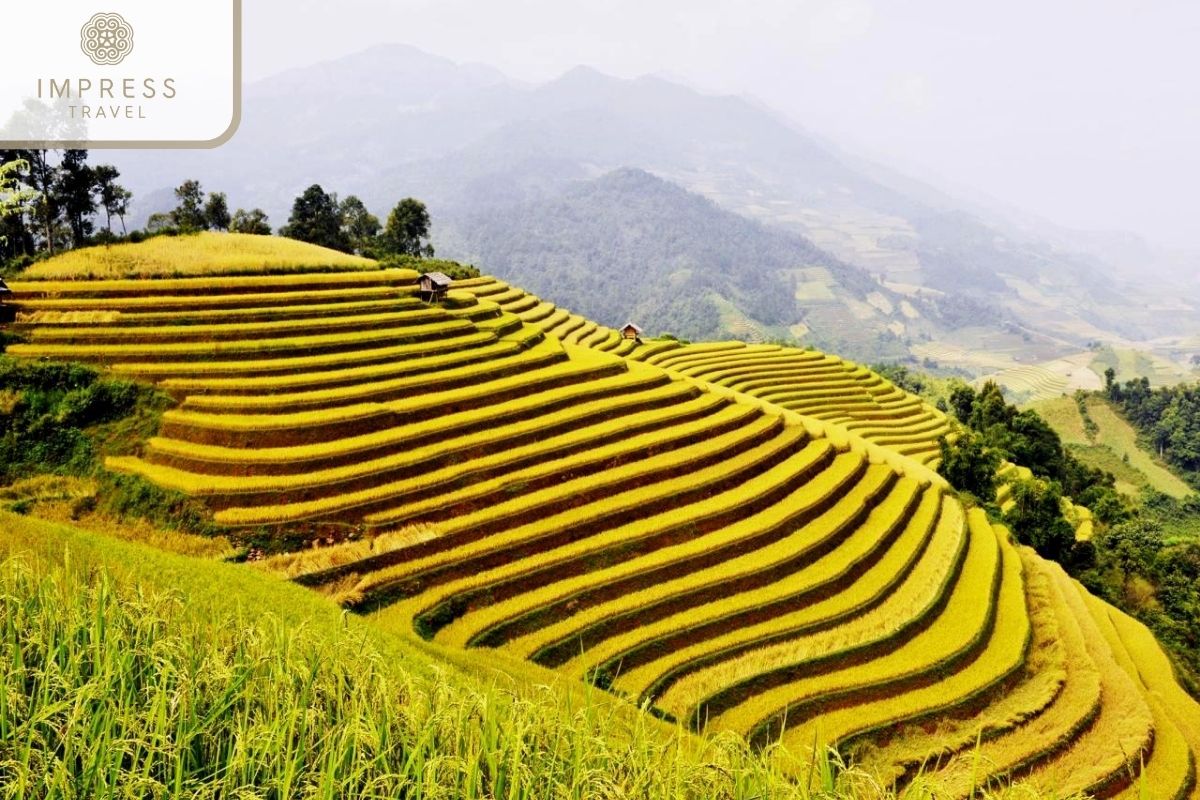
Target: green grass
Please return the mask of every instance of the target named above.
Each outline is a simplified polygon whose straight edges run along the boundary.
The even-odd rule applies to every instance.
[[[1117,382],[1146,377],[1154,387],[1174,384],[1186,381],[1191,376],[1180,366],[1146,352],[1127,348],[1115,348],[1105,346],[1098,351],[1088,367],[1102,378],[1107,367],[1115,370]]]
[[[1088,436],[1074,398],[1059,398],[1034,405],[1034,409],[1046,419],[1063,438],[1064,443],[1086,464],[1113,472],[1118,481],[1117,488],[1128,494],[1135,494],[1146,486],[1176,498],[1182,498],[1191,493],[1190,487],[1140,446],[1137,434],[1133,427],[1119,415],[1104,398],[1089,395],[1086,400],[1088,414],[1098,427],[1095,437]]]
[[[316,268],[337,269],[378,269],[378,262],[287,238],[242,234],[205,232],[192,236],[159,236],[137,244],[129,243],[76,249],[31,266],[20,277],[29,280],[64,280],[119,279],[225,274],[233,275],[311,271]]]

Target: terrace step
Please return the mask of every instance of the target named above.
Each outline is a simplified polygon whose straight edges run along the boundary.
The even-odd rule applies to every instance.
[[[364,297],[379,295],[377,299],[346,300],[339,297],[327,298],[325,302],[316,302],[319,298],[304,293],[295,298],[296,304],[277,304],[277,295],[263,295],[264,300],[274,301],[257,308],[244,306],[194,311],[195,298],[149,298],[162,301],[177,300],[180,307],[167,311],[127,310],[128,306],[121,308],[99,308],[89,311],[78,306],[84,301],[31,301],[21,304],[24,314],[18,317],[17,330],[26,330],[38,326],[56,325],[93,326],[138,326],[155,324],[188,325],[223,323],[251,323],[303,318],[313,318],[391,312],[425,307],[417,298],[389,289],[379,291],[369,290]],[[82,319],[88,315],[95,315],[95,319]]]
[[[227,397],[263,394],[312,391],[350,386],[373,381],[427,374],[510,357],[540,344],[545,338],[539,329],[528,326],[519,335],[497,340],[479,347],[442,354],[436,353],[423,358],[417,356],[366,366],[318,369],[296,374],[270,375],[254,377],[246,376],[235,378],[166,378],[159,387],[176,395],[193,396],[207,394],[219,394]]]
[[[562,484],[556,493],[546,493],[455,518],[439,526],[440,538],[425,546],[428,554],[372,576],[367,593],[369,606],[378,607],[499,565],[631,525],[641,533],[624,535],[621,544],[630,549],[668,540],[683,533],[697,535],[720,526],[741,514],[735,507],[710,500],[742,485],[750,476],[770,471],[793,455],[807,466],[799,473],[802,480],[832,454],[827,441],[795,452],[807,438],[805,432],[790,426],[775,437],[730,459],[679,477],[607,495],[594,475]],[[550,503],[563,510],[522,524],[520,520],[523,508]],[[770,502],[779,495],[773,483],[752,500],[747,499],[745,486],[740,490],[744,505]],[[423,633],[430,634],[441,626],[435,621]],[[445,621],[458,615],[452,612]]]
[[[38,296],[28,292],[12,301],[23,311],[31,312],[44,311],[114,311],[121,314],[154,315],[179,315],[181,319],[202,318],[212,314],[248,314],[300,307],[368,302],[398,302],[408,304],[420,303],[414,296],[415,288],[406,286],[370,285],[361,287],[225,294],[211,293],[192,295],[152,294],[85,297]]]
[[[419,307],[394,312],[335,316],[302,317],[271,321],[209,324],[134,326],[91,326],[87,327],[65,326],[39,326],[26,334],[34,344],[59,345],[143,344],[148,345],[202,341],[207,342],[225,342],[251,340],[262,337],[345,333],[423,325],[450,321],[451,317],[439,308]]]
[[[311,444],[370,433],[476,409],[503,405],[549,394],[548,405],[566,404],[572,391],[554,392],[556,388],[587,392],[593,396],[598,392],[616,393],[638,384],[649,386],[666,383],[666,375],[643,372],[631,376],[625,363],[615,359],[593,359],[585,361],[575,360],[549,366],[530,373],[448,391],[436,397],[418,397],[381,403],[360,403],[319,411],[282,414],[220,414],[173,410],[162,415],[161,436],[210,445],[240,448],[256,448]]]
[[[804,756],[803,746],[833,746],[855,737],[904,723],[918,723],[985,706],[993,694],[1023,667],[1032,638],[1032,628],[1026,603],[1022,564],[1016,549],[1007,541],[1007,530],[1001,529],[995,532],[1001,542],[1003,563],[994,623],[988,639],[968,662],[934,682],[905,692],[849,704],[792,727],[784,733],[784,739],[797,755]]]
[[[855,458],[841,473],[835,465],[771,508],[747,516],[705,536],[601,569],[593,563],[591,572],[567,583],[560,582],[538,594],[538,607],[517,611],[528,599],[492,605],[467,617],[459,628],[470,627],[467,643],[474,646],[494,646],[590,610],[607,609],[603,621],[593,619],[585,634],[573,631],[553,646],[540,648],[538,662],[547,665],[561,664],[609,636],[662,619],[684,609],[728,598],[778,581],[822,557],[837,546],[845,529],[855,527],[891,489],[896,476],[889,468],[868,470]],[[828,512],[842,503],[845,515]]]
[[[632,434],[677,417],[681,423],[721,406],[726,401],[703,393],[694,386],[671,381],[649,385],[636,382],[623,384],[627,390],[614,397],[604,390],[591,397],[594,388],[583,384],[551,422],[540,416],[548,398],[536,397],[487,410],[451,415],[428,422],[304,446],[249,449],[218,447],[162,438],[151,439],[145,453],[154,463],[187,471],[217,475],[294,475],[359,464],[401,453],[406,454],[416,470],[428,471],[451,461],[464,462],[545,439],[548,447],[590,441],[591,427],[602,424],[605,438],[596,444],[611,442],[620,432],[619,422]],[[566,451],[547,450],[561,455]]]
[[[886,552],[873,564],[855,548],[844,554],[838,550],[785,580],[739,597],[736,605],[727,603],[695,610],[670,628],[668,619],[641,632],[616,637],[593,652],[566,665],[572,675],[594,667],[614,676],[614,688],[644,703],[656,701],[683,677],[732,660],[762,648],[841,627],[892,603],[900,590],[914,580],[935,583],[939,571],[956,564],[965,548],[965,531],[949,499],[927,489],[908,523],[891,544],[885,540]],[[856,576],[851,590],[843,585],[847,576]]]
[[[284,414],[331,408],[361,402],[385,402],[484,383],[536,370],[566,361],[569,357],[558,343],[547,340],[531,348],[517,351],[510,355],[451,369],[417,375],[367,381],[338,387],[297,392],[251,395],[226,395],[212,394],[189,396],[182,405],[183,410],[210,413],[249,414]]]
[[[253,294],[281,292],[316,291],[337,288],[390,285],[416,288],[418,273],[408,268],[327,273],[307,272],[280,275],[222,276],[141,280],[98,280],[15,282],[10,285],[13,301],[22,302],[29,299],[85,299],[163,294],[177,296],[193,296]]]
[[[727,686],[699,703],[692,717],[694,722],[706,721],[717,729],[728,728],[744,731],[756,747],[779,737],[783,729],[873,695],[884,696],[917,689],[974,656],[989,637],[995,620],[996,597],[1001,583],[1001,548],[983,512],[968,514],[969,545],[960,571],[948,571],[936,600],[911,618],[901,630],[885,632],[880,640],[895,644],[882,652],[875,646],[852,647],[836,665],[830,665],[830,653],[820,654],[821,669],[816,673],[806,662],[784,663]],[[864,662],[854,656],[859,651],[867,655]]]
[[[305,486],[288,486],[283,479],[260,483],[259,491],[227,492],[238,503],[260,502],[257,507],[232,508],[217,515],[217,522],[248,524],[282,519],[321,518],[357,518],[387,512],[398,514],[402,503],[410,520],[439,516],[512,497],[517,491],[531,490],[560,481],[581,470],[607,464],[613,465],[692,444],[706,436],[715,436],[741,424],[748,409],[722,408],[721,400],[703,396],[670,410],[671,416],[656,411],[621,427],[605,423],[516,447],[499,449],[490,455],[482,454],[463,463],[438,448],[427,454],[412,449],[375,462],[363,462],[341,470],[308,474]],[[664,434],[660,429],[673,420],[679,427]]]
[[[392,364],[402,360],[429,358],[477,348],[496,343],[499,339],[491,332],[475,331],[462,335],[423,342],[379,347],[368,344],[356,349],[316,355],[291,355],[230,361],[179,362],[165,361],[153,362],[125,361],[108,364],[115,372],[144,380],[192,379],[199,375],[227,379],[265,377],[306,374],[313,369],[326,370]]]
[[[311,356],[421,342],[433,339],[446,339],[478,333],[468,320],[443,319],[427,324],[344,333],[299,336],[288,338],[203,342],[175,342],[156,344],[84,345],[56,344],[19,344],[8,347],[9,354],[27,358],[46,358],[118,365],[127,361],[139,361],[157,363],[180,361],[190,362],[194,371],[201,362],[224,359],[233,360],[256,360],[268,355],[277,358],[289,356]]]

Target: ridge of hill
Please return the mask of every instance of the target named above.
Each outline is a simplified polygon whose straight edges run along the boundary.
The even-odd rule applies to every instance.
[[[965,797],[980,782],[1025,780],[1042,792],[1194,796],[1200,708],[1156,669],[1165,656],[1143,633],[957,498],[925,464],[932,451],[909,445],[933,436],[946,420],[872,373],[822,353],[736,344],[640,343],[488,278],[459,282],[440,305],[421,302],[412,270],[133,281],[26,282],[12,284],[23,343],[8,348],[12,356],[86,361],[157,384],[180,400],[139,456],[113,459],[109,466],[206,500],[223,524],[333,537],[335,545],[270,557],[259,566],[336,597],[382,626],[457,648],[490,648],[587,681],[696,731],[734,730],[756,747],[782,740],[772,757],[792,773],[811,763],[813,746],[835,745],[901,782],[919,769]],[[100,321],[30,319],[48,306],[106,311]],[[752,384],[761,373],[788,381],[782,395]]]

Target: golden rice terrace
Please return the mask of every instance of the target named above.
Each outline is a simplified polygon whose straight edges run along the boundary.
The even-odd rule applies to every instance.
[[[205,500],[222,525],[355,535],[319,553],[276,557],[269,565],[390,625],[463,648],[499,648],[597,685],[700,732],[733,730],[760,746],[781,740],[798,771],[814,746],[833,745],[890,781],[902,782],[919,769],[945,786],[947,797],[966,797],[988,781],[1026,780],[1047,792],[1166,798],[1196,797],[1195,760],[1200,748],[1200,708],[1176,683],[1166,656],[1145,627],[1087,594],[1059,568],[1021,547],[977,509],[966,509],[930,468],[949,423],[943,415],[862,367],[819,352],[733,342],[689,345],[631,339],[490,278],[459,282],[441,304],[422,303],[411,270],[375,270],[265,276],[17,283],[12,286],[26,343],[10,347],[13,356],[83,361],[157,384],[180,400],[138,458],[114,459],[108,466]]]

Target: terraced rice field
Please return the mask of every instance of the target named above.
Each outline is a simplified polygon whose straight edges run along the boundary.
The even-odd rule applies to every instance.
[[[938,438],[951,432],[946,415],[899,389],[864,367],[820,352],[773,345],[747,344],[739,341],[685,345],[670,341],[648,341],[644,344],[621,340],[617,332],[603,327],[587,328],[592,336],[580,336],[569,321],[576,316],[560,310],[561,318],[543,310],[518,314],[537,325],[548,334],[568,342],[576,342],[666,369],[670,373],[725,388],[839,427],[860,438],[931,465],[938,458]],[[508,285],[487,277],[455,283],[456,288],[482,298],[494,298],[513,291]],[[526,303],[529,295],[507,302]]]
[[[740,343],[636,342],[490,278],[464,282],[439,306],[417,301],[414,272],[397,271],[303,276],[14,285],[28,342],[9,351],[23,357],[85,360],[158,384],[180,400],[139,458],[114,459],[109,466],[204,499],[222,524],[343,538],[332,546],[274,557],[259,565],[337,598],[379,623],[455,647],[500,649],[597,685],[698,732],[735,731],[757,746],[783,742],[770,756],[801,777],[813,747],[836,746],[901,784],[921,764],[958,798],[991,781],[1024,779],[1060,796],[1083,790],[1171,798],[1194,797],[1200,710],[1173,681],[1154,640],[1011,539],[978,509],[967,510],[927,466],[947,419],[864,369],[823,353]]]
[[[1066,376],[1038,365],[1025,365],[1000,371],[980,379],[976,382],[981,385],[984,380],[992,380],[999,384],[1017,403],[1029,403],[1060,396],[1068,390],[1068,380]]]

